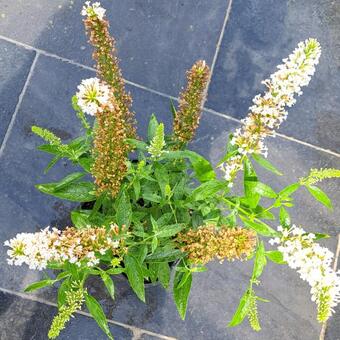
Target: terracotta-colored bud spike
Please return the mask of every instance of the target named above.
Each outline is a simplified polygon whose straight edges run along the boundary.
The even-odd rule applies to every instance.
[[[179,108],[175,114],[173,126],[174,139],[180,146],[187,143],[193,139],[196,130],[199,124],[200,116],[206,88],[210,72],[209,68],[203,60],[198,60],[187,73],[187,87],[180,93]]]
[[[218,229],[214,226],[203,226],[196,230],[190,230],[185,233],[180,233],[177,239],[183,252],[187,253],[188,258],[192,263],[201,264],[205,264],[216,258],[221,261],[226,259],[230,261],[237,259],[241,260],[244,259],[254,251],[256,244],[256,235],[253,231],[241,228],[234,228],[222,227]]]
[[[109,192],[112,197],[115,197],[119,191],[121,183],[125,176],[127,169],[127,165],[126,164],[129,147],[126,142],[127,132],[124,125],[125,122],[123,113],[116,100],[113,94],[110,103],[101,110],[96,113],[97,125],[95,131],[93,153],[95,160],[94,164],[92,168],[92,173],[95,178],[95,183],[97,186],[97,194],[99,195],[105,191]]]
[[[94,48],[93,57],[97,62],[96,67],[98,77],[103,80],[112,87],[115,98],[124,119],[124,130],[125,128],[127,138],[136,138],[136,134],[134,113],[130,110],[132,101],[130,94],[126,92],[124,82],[116,53],[115,40],[109,35],[109,24],[107,20],[98,18],[99,17],[94,15],[92,16],[87,16],[84,20],[85,28],[91,44]]]

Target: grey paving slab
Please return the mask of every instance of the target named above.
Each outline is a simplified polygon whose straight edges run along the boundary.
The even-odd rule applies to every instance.
[[[25,340],[29,339],[40,340],[46,340],[49,329],[54,316],[57,314],[57,308],[41,303],[28,300],[2,292],[0,292],[0,331],[2,340]],[[59,340],[93,340],[95,339],[102,340],[108,339],[96,324],[94,319],[79,314],[68,323],[68,327],[60,333]],[[128,329],[116,325],[110,324],[110,329],[115,338],[121,340],[128,340],[133,338],[132,332]]]
[[[289,118],[280,131],[285,134],[334,151],[339,152],[340,146],[340,95],[340,47],[339,43],[340,33],[340,2],[330,0],[278,1],[270,0],[233,1],[232,10],[226,28],[209,93],[207,107],[240,119],[245,116],[254,96],[265,89],[260,82],[274,72],[277,65],[294,49],[298,42],[310,37],[317,38],[322,45],[322,55],[315,75],[308,88],[305,88],[303,97],[298,98],[297,104],[289,110]]]
[[[208,63],[212,62],[215,49],[222,26],[229,0],[193,0],[181,1],[154,0],[148,1],[128,0],[124,1],[114,0],[102,0],[102,4],[107,10],[107,14],[111,24],[111,30],[116,38],[125,78],[172,95],[177,95],[186,70],[198,59],[206,59]],[[91,49],[87,44],[80,14],[83,1],[58,0],[52,2],[48,0],[37,0],[33,2],[17,1],[10,2],[1,0],[0,5],[2,17],[0,21],[0,34],[79,62],[87,64],[92,66]]]
[[[308,287],[298,279],[296,273],[285,267],[278,267],[270,264],[265,272],[262,285],[258,289],[259,295],[270,299],[272,303],[259,307],[263,328],[262,333],[253,333],[247,325],[232,330],[225,327],[237,305],[239,299],[247,284],[251,270],[251,263],[223,263],[210,263],[208,272],[195,276],[186,322],[182,322],[178,316],[170,293],[155,287],[147,288],[147,304],[140,303],[122,277],[115,278],[117,295],[114,303],[108,298],[101,283],[93,280],[89,284],[88,290],[99,299],[109,317],[127,324],[181,339],[287,339],[310,340],[317,339],[320,328],[315,321],[315,308],[310,299]],[[30,133],[30,125],[35,124],[54,129],[57,134],[66,140],[79,134],[79,126],[68,101],[81,79],[93,74],[81,68],[46,57],[40,57],[2,157],[0,161],[0,191],[0,243],[19,232],[31,232],[49,224],[63,226],[68,223],[68,213],[73,205],[41,194],[32,187],[36,183],[54,180],[71,171],[70,164],[62,163],[44,177],[42,171],[49,160],[33,148],[41,141]],[[281,139],[274,139],[269,142],[271,159],[286,175],[280,178],[268,176],[268,181],[275,189],[307,173],[310,167],[339,167],[339,159],[319,151]],[[215,164],[223,153],[227,134],[236,127],[235,123],[220,117],[205,113],[192,148],[200,151]],[[305,193],[299,193],[297,197],[303,199],[303,205],[293,210],[292,216],[298,223],[302,223],[312,230],[316,228],[336,235],[339,218],[339,209],[329,214]],[[134,99],[134,107],[140,122],[139,131],[142,136],[145,131],[147,117],[154,111],[170,127],[169,99],[132,87]],[[10,267],[5,264],[5,248],[0,246],[0,287],[18,291],[33,281],[39,279],[40,274],[22,267]],[[323,187],[334,200],[339,202],[339,193],[335,184],[331,182],[325,182]],[[53,302],[55,297],[53,289],[45,289],[38,295]],[[327,240],[328,247],[335,248],[334,239]]]
[[[0,144],[1,144],[8,127],[10,121],[13,114],[21,92],[24,85],[32,63],[34,58],[35,53],[32,51],[28,51],[22,48],[6,42],[4,41],[0,41],[0,100],[1,104],[0,109],[0,117],[1,121],[0,126]]]

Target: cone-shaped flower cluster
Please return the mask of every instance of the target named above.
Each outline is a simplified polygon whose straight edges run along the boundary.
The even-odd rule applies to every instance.
[[[278,250],[282,252],[283,258],[291,268],[296,269],[302,280],[307,281],[311,287],[312,301],[316,302],[318,309],[318,320],[323,323],[332,315],[333,309],[340,301],[340,272],[335,272],[331,266],[334,255],[331,251],[315,242],[315,235],[311,233],[307,234],[303,229],[293,225],[290,230],[284,229],[278,226],[278,231],[282,233],[282,237],[273,239],[269,242],[272,244],[278,244]]]
[[[18,265],[27,264],[30,269],[36,269],[41,270],[45,269],[50,261],[61,263],[67,262],[74,263],[79,266],[84,263],[90,267],[100,262],[96,256],[96,252],[102,255],[111,249],[114,254],[118,253],[119,241],[117,239],[118,227],[113,224],[108,232],[105,228],[92,228],[78,229],[69,227],[62,231],[55,228],[51,230],[48,227],[36,233],[18,233],[15,238],[5,242],[5,246],[11,247],[7,252],[9,258],[8,263],[12,265]]]
[[[125,132],[128,138],[136,138],[134,113],[130,110],[132,100],[130,95],[126,92],[124,82],[116,53],[115,42],[109,33],[109,24],[107,20],[105,20],[105,9],[101,8],[99,3],[90,4],[90,2],[86,2],[81,15],[87,16],[84,20],[85,27],[89,38],[89,42],[93,45],[94,49],[93,57],[96,62],[97,76],[111,86],[117,105],[122,116],[122,121]]]
[[[181,145],[187,143],[193,139],[196,130],[199,124],[200,116],[206,88],[210,72],[209,68],[204,61],[197,61],[187,73],[187,86],[181,94],[180,93],[179,108],[175,114],[173,128],[174,136],[174,140]]]
[[[129,146],[126,142],[127,135],[124,126],[124,117],[122,111],[112,95],[109,104],[96,114],[97,124],[94,133],[93,155],[95,160],[91,169],[92,173],[95,178],[95,183],[97,187],[97,195],[107,192],[113,197],[115,197],[119,191],[123,180],[127,171],[127,158],[129,150]]]
[[[181,246],[181,250],[187,253],[190,261],[197,264],[205,264],[216,258],[221,261],[225,259],[231,261],[237,259],[241,260],[244,259],[252,253],[256,246],[256,240],[255,233],[250,230],[239,228],[234,228],[222,227],[218,229],[214,226],[204,226],[194,230],[190,230],[185,233],[178,234],[178,241]]]
[[[161,123],[157,126],[156,130],[155,135],[151,142],[150,141],[150,146],[148,147],[148,151],[153,159],[157,159],[162,156],[162,155],[165,151],[163,150],[166,144],[164,138],[164,125],[165,124]]]
[[[237,154],[230,158],[220,166],[224,171],[226,180],[231,181],[235,178],[237,172],[243,169],[243,160],[245,155],[253,153],[267,155],[267,148],[263,142],[265,137],[275,135],[275,131],[286,118],[288,113],[285,109],[286,106],[291,107],[295,102],[294,94],[302,95],[301,87],[308,85],[312,76],[315,71],[315,65],[318,63],[321,52],[320,44],[314,39],[309,39],[304,42],[300,42],[297,47],[287,59],[283,59],[284,64],[278,66],[278,71],[271,75],[269,79],[262,81],[267,87],[267,92],[263,95],[257,95],[253,100],[254,105],[250,107],[250,112],[247,118],[243,120],[243,126],[235,131],[231,144],[237,146]]]

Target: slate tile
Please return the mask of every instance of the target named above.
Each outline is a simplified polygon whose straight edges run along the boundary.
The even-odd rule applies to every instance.
[[[34,58],[35,53],[33,51],[29,51],[5,41],[0,41],[0,100],[1,104],[0,113],[1,120],[0,129],[0,145],[2,142],[5,134],[19,98],[21,92],[24,85]]]
[[[41,303],[25,299],[6,293],[0,291],[0,331],[2,340],[25,340],[29,339],[36,340],[43,340],[47,339],[47,335],[52,321],[57,312],[57,308]],[[107,340],[106,336],[96,324],[95,320],[89,317],[77,314],[67,325],[67,328],[61,332],[58,339],[63,340],[76,340],[80,339],[85,340],[91,340],[95,339],[102,340]],[[117,325],[109,324],[110,329],[115,338],[121,340],[128,340],[133,338],[133,333],[128,329]]]
[[[322,46],[322,55],[316,73],[308,87],[304,89],[304,95],[298,98],[297,104],[289,110],[288,120],[282,124],[280,132],[315,145],[338,152],[340,147],[340,120],[339,116],[340,104],[340,47],[338,42],[340,37],[340,2],[328,0],[288,1],[258,0],[241,1],[235,1],[227,24],[209,92],[207,107],[239,119],[245,116],[254,96],[264,90],[261,80],[265,79],[276,69],[276,65],[281,64],[281,59],[287,57],[299,42],[309,37],[317,38]]]
[[[184,1],[150,0],[146,1],[130,0],[123,1],[115,0],[103,0],[102,4],[107,10],[107,14],[111,24],[111,31],[116,38],[125,78],[130,80],[172,95],[176,97],[185,77],[185,72],[197,59],[204,59],[211,64],[229,0],[220,0],[204,1],[190,0]],[[47,0],[37,0],[32,3],[20,2],[8,2],[1,0],[0,6],[5,17],[0,20],[0,34],[82,63],[92,66],[91,49],[87,44],[80,13],[83,1],[60,0],[51,2]]]
[[[144,333],[140,336],[139,340],[155,340],[164,339],[157,336],[152,335]]]

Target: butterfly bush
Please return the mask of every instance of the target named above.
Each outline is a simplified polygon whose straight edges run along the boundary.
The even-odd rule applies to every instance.
[[[317,320],[324,323],[332,314],[340,299],[340,274],[331,268],[335,256],[330,250],[318,244],[318,240],[329,235],[305,231],[292,223],[288,209],[294,205],[294,192],[305,189],[319,202],[331,209],[333,204],[325,192],[316,185],[325,180],[340,177],[340,169],[312,169],[308,174],[277,192],[259,179],[254,164],[278,175],[283,175],[266,157],[269,150],[264,143],[266,137],[275,136],[275,132],[287,117],[286,108],[291,107],[302,93],[301,88],[309,84],[322,50],[316,39],[308,39],[300,43],[293,52],[263,84],[267,87],[266,93],[255,97],[249,113],[240,128],[230,135],[225,154],[216,167],[222,168],[224,176],[220,178],[214,166],[201,155],[189,149],[199,124],[210,75],[209,66],[202,60],[197,61],[187,73],[186,83],[179,95],[178,106],[171,102],[169,110],[173,116],[172,132],[167,133],[167,127],[151,114],[145,138],[137,137],[135,115],[132,109],[132,98],[125,88],[125,83],[119,65],[115,40],[110,36],[106,10],[97,2],[93,3],[86,1],[81,12],[87,36],[92,47],[97,76],[80,81],[71,102],[81,125],[83,134],[67,143],[47,128],[32,126],[32,132],[46,142],[37,148],[53,156],[46,168],[45,173],[60,160],[67,160],[76,166],[76,171],[54,183],[40,183],[35,186],[41,193],[79,203],[70,213],[72,225],[65,228],[48,227],[34,233],[24,232],[5,242],[9,265],[27,265],[30,269],[44,271],[45,278],[28,286],[26,292],[58,284],[58,310],[48,334],[51,339],[57,338],[70,319],[85,305],[107,337],[113,340],[102,306],[86,288],[87,279],[93,275],[101,279],[109,297],[115,299],[113,275],[124,275],[139,299],[145,302],[145,283],[158,283],[171,290],[180,318],[185,319],[192,282],[196,273],[208,270],[211,261],[253,261],[253,269],[239,304],[228,326],[237,326],[247,319],[253,330],[261,331],[258,303],[269,301],[257,295],[257,286],[261,284],[261,277],[268,261],[294,269],[311,287],[312,300],[317,304]],[[232,191],[232,185],[239,171],[243,171],[243,192],[239,194]],[[279,220],[280,227],[274,230],[266,220]],[[273,248],[267,248],[266,238]],[[230,290],[233,286],[226,282]]]

